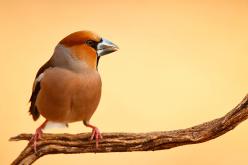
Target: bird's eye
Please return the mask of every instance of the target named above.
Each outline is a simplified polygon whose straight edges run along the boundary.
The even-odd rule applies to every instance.
[[[85,43],[90,46],[93,46],[94,45],[94,41],[90,40],[87,40]]]

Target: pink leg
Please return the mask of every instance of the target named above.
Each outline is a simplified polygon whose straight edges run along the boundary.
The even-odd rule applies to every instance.
[[[34,146],[34,151],[37,152],[37,141],[40,140],[43,132],[42,131],[46,125],[48,121],[49,120],[45,120],[45,122],[40,125],[36,130],[35,133],[30,140],[29,143],[30,145],[32,143],[33,148]]]
[[[98,146],[99,140],[100,139],[102,139],[103,138],[98,128],[97,127],[92,125],[87,122],[84,122],[84,124],[87,128],[88,127],[92,128],[92,133],[90,139],[91,140],[95,139],[96,141],[96,148],[98,148],[99,144]]]

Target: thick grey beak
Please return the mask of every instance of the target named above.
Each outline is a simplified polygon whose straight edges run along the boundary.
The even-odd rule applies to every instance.
[[[118,46],[109,41],[109,40],[102,38],[101,42],[98,43],[97,48],[97,53],[98,57],[114,52],[118,50],[119,49]]]

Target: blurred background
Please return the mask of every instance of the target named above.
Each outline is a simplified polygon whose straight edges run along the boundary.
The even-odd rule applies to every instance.
[[[28,113],[28,103],[35,74],[41,65],[49,59],[57,42],[70,33],[80,30],[91,30],[112,41],[120,47],[119,51],[108,56],[101,58],[99,69],[103,83],[103,92],[100,104],[91,122],[99,127],[102,132],[143,132],[169,130],[185,128],[220,117],[237,105],[248,92],[248,71],[247,67],[248,55],[248,2],[239,0],[227,1],[218,0],[190,1],[145,0],[141,1],[122,0],[92,1],[75,0],[67,1],[60,0],[48,1],[17,1],[0,1],[1,40],[0,53],[0,74],[1,78],[0,95],[0,147],[0,164],[10,164],[18,155],[26,145],[27,141],[15,142],[8,142],[9,137],[22,133],[32,133],[45,120],[41,118],[34,123]],[[246,120],[234,130],[214,140],[200,144],[184,146],[168,150],[152,152],[62,155],[49,155],[38,160],[35,164],[52,164],[56,159],[56,164],[64,165],[71,164],[117,164],[121,165],[132,164],[148,165],[152,164],[203,165],[215,164],[222,165],[243,165],[247,163],[248,145],[248,124]],[[91,131],[80,123],[72,123],[68,129],[48,130],[50,132],[61,132],[78,133]]]

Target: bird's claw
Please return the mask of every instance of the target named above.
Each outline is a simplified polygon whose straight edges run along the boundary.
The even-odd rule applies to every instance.
[[[92,128],[92,133],[90,139],[91,140],[95,139],[96,141],[96,148],[98,148],[99,144],[98,146],[99,142],[100,141],[98,140],[103,138],[98,128],[97,127],[93,127],[95,128]]]
[[[32,137],[29,142],[30,145],[31,143],[33,150],[34,148],[35,154],[37,151],[37,141],[40,140],[41,140],[42,134],[43,133],[41,129],[37,129],[35,133]]]

